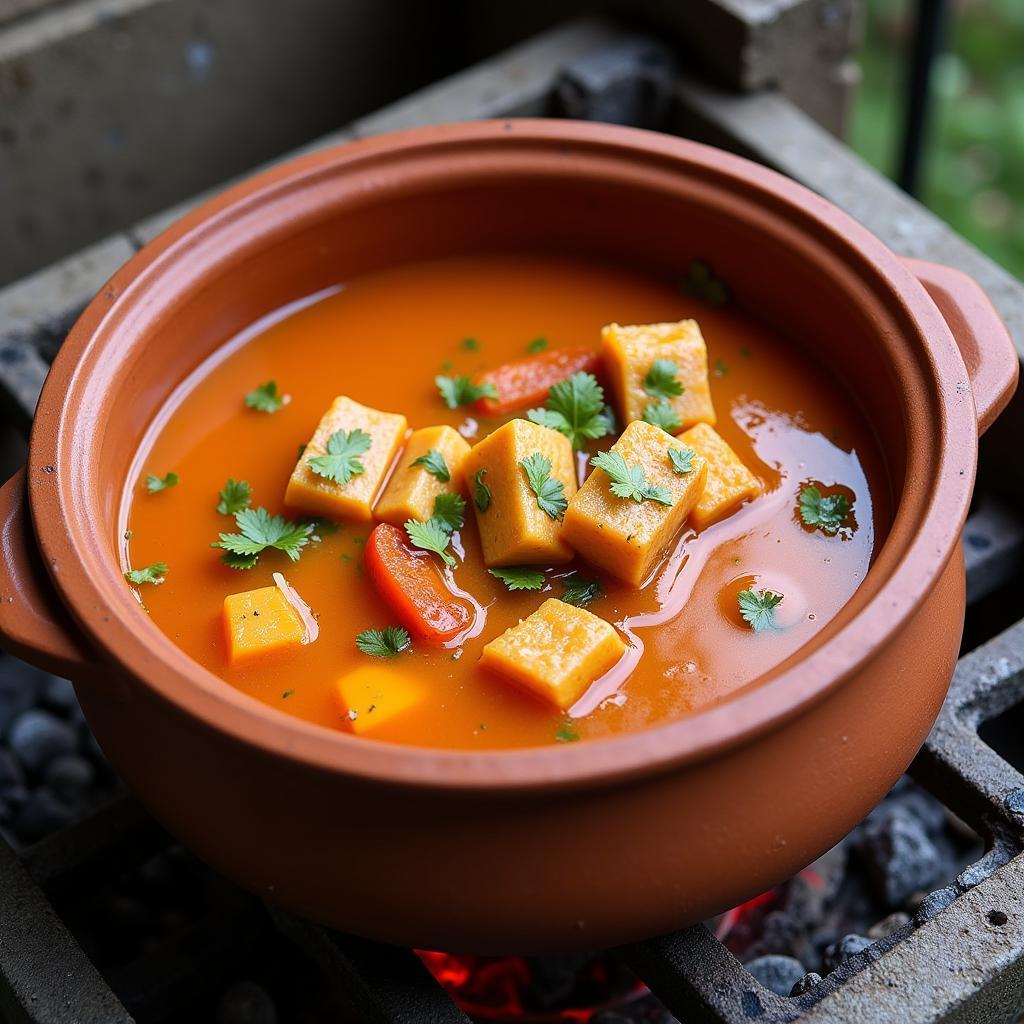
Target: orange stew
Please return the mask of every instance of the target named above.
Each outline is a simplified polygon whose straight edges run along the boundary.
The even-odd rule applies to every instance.
[[[158,568],[131,581],[154,622],[195,660],[246,694],[309,721],[387,741],[461,749],[517,747],[589,739],[684,716],[741,688],[795,652],[836,615],[858,587],[890,522],[890,497],[879,452],[853,401],[805,349],[770,330],[738,301],[720,308],[684,294],[669,281],[581,259],[517,254],[424,262],[365,275],[272,316],[229,343],[194,374],[177,405],[162,410],[140,451],[122,503],[125,569]],[[401,510],[389,524],[354,519],[302,521],[310,513],[283,500],[300,451],[338,395],[393,416],[383,425],[398,448],[390,472],[400,471],[408,431],[448,425],[472,446],[515,418],[529,448],[532,426],[521,426],[538,380],[549,386],[552,366],[596,373],[618,415],[614,431],[571,454],[577,475],[565,498],[593,472],[586,459],[608,449],[624,428],[623,402],[600,359],[603,325],[664,325],[695,318],[706,342],[710,400],[694,383],[687,393],[718,415],[713,431],[749,470],[760,493],[709,525],[698,505],[640,587],[619,579],[558,541],[567,556],[529,565],[544,574],[538,590],[510,590],[484,563],[473,478],[466,480],[464,524],[447,534],[446,558],[417,546],[403,528]],[[484,647],[527,616],[540,632],[561,620],[567,588],[590,612],[569,644],[600,644],[601,674],[565,709],[485,666],[520,657],[523,645],[507,644],[479,665]],[[267,548],[250,569],[229,568],[211,543],[239,529],[231,515],[217,512],[218,496],[228,478],[249,484],[252,503],[310,533],[293,562],[283,550]],[[228,659],[252,639],[224,632],[225,597],[251,591],[231,608],[289,618],[287,598],[309,607],[318,629],[314,642],[292,642],[310,620],[259,626],[277,640],[247,656]],[[477,409],[497,407],[473,393],[462,407],[448,408],[435,383],[435,376],[518,382],[531,392],[515,410],[488,417]],[[659,460],[672,445],[681,450],[656,471],[681,496],[687,489],[672,473],[704,466],[701,458],[687,464],[686,436],[654,433]],[[356,647],[356,635],[391,626],[410,629],[394,657],[377,657]],[[383,693],[382,702],[363,705],[361,721],[345,702],[353,688]],[[816,494],[839,513],[828,530],[815,523]],[[662,402],[666,384],[654,379],[639,401]],[[641,506],[650,517],[676,500],[654,497]],[[272,379],[277,389],[246,405],[245,396]],[[450,453],[465,447],[451,431],[437,431]],[[499,496],[505,483],[491,473],[480,478]],[[303,487],[335,486],[312,474]],[[715,471],[715,455],[707,455],[708,489]],[[689,503],[701,493],[703,477],[685,498]],[[537,369],[515,367],[535,357]]]

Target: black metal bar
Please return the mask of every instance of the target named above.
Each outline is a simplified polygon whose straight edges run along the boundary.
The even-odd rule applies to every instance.
[[[327,930],[274,908],[268,908],[272,918],[282,933],[304,951],[337,986],[339,993],[350,1002],[356,1020],[363,1024],[471,1024],[470,1020],[447,995],[412,950],[369,941]]]
[[[919,190],[923,159],[930,123],[932,91],[931,82],[935,61],[944,45],[948,0],[917,0],[915,29],[909,61],[905,97],[904,120],[897,182],[908,194],[916,196]]]
[[[133,1019],[105,982],[61,921],[53,907],[6,844],[0,841],[0,912],[2,919],[0,930],[0,1019],[7,1024],[133,1024]]]

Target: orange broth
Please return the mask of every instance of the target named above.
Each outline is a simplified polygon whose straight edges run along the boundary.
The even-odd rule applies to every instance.
[[[138,588],[152,620],[192,658],[246,694],[288,713],[339,731],[349,726],[335,699],[335,680],[370,660],[353,645],[358,632],[397,621],[364,577],[360,554],[371,525],[339,522],[337,532],[321,531],[296,563],[271,550],[249,572],[227,568],[209,543],[236,526],[214,509],[227,477],[248,480],[254,504],[296,520],[304,513],[283,508],[284,489],[302,445],[336,395],[345,394],[370,407],[406,414],[411,429],[447,422],[473,442],[509,418],[478,421],[470,409],[446,409],[432,381],[437,373],[469,374],[526,356],[529,341],[543,335],[551,347],[598,346],[601,325],[698,319],[707,342],[718,431],[764,484],[766,493],[699,535],[687,527],[649,585],[637,591],[581,564],[583,574],[600,579],[605,592],[588,609],[616,625],[631,645],[628,677],[621,671],[596,682],[567,715],[476,667],[483,645],[563,589],[553,577],[545,591],[509,593],[484,567],[469,501],[465,526],[455,538],[455,582],[486,609],[483,627],[457,651],[417,644],[390,662],[428,681],[429,700],[377,728],[376,739],[427,746],[472,749],[542,745],[572,734],[586,740],[684,716],[741,688],[800,648],[839,611],[858,587],[890,522],[890,493],[874,438],[843,389],[806,351],[734,307],[715,308],[681,294],[670,281],[580,259],[522,254],[437,260],[367,274],[269,317],[229,342],[201,367],[158,415],[140,451],[121,509],[126,565],[170,564],[164,584]],[[238,667],[227,664],[221,612],[225,595],[272,584],[273,572],[280,570],[314,611],[321,627],[317,642]],[[803,526],[797,508],[800,488],[810,480],[829,488],[841,485],[854,503],[848,529],[833,537]],[[784,594],[776,616],[781,629],[755,633],[739,618],[736,594],[751,584]],[[291,400],[274,415],[247,409],[242,396],[271,378]],[[172,471],[180,475],[178,486],[150,495],[142,481]],[[611,436],[590,449],[609,447]]]

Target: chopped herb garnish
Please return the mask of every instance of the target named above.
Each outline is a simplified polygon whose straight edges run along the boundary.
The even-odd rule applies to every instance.
[[[313,530],[312,524],[298,524],[285,520],[282,516],[272,515],[263,507],[255,509],[247,508],[235,513],[234,517],[240,532],[231,534],[220,533],[220,540],[210,546],[224,549],[226,553],[222,557],[224,563],[235,569],[251,569],[256,565],[260,554],[268,548],[282,551],[293,561],[298,560]]]
[[[698,454],[692,449],[688,448],[681,449],[673,448],[669,448],[668,451],[669,458],[674,472],[679,475],[685,475],[691,473],[693,469],[692,459]]]
[[[592,460],[592,464],[606,473],[612,481],[610,487],[613,494],[624,499],[631,499],[639,503],[649,499],[669,507],[674,503],[669,489],[648,483],[643,469],[640,465],[629,466],[621,454],[613,451],[599,453]]]
[[[461,343],[462,348],[467,351],[478,351],[480,348],[480,344],[478,340],[472,337],[465,337]]]
[[[454,366],[453,362],[450,360],[446,360],[442,362],[440,367],[441,371],[446,373],[451,371]]]
[[[561,600],[578,607],[585,607],[603,595],[602,587],[597,579],[588,579],[578,572],[573,572],[562,579],[562,583],[565,588]]]
[[[294,695],[295,691],[294,689],[288,689],[281,694],[281,699],[287,699],[293,695]]]
[[[279,394],[276,382],[271,380],[260,385],[254,390],[246,394],[244,401],[247,407],[265,413],[276,413],[288,400],[288,396]]]
[[[537,337],[530,341],[527,346],[527,351],[532,354],[533,354],[543,351],[548,345],[548,339],[544,337]]]
[[[462,528],[464,524],[464,517],[466,502],[459,494],[444,492],[435,496],[432,518],[440,522],[449,533]]]
[[[728,303],[730,298],[730,292],[724,281],[715,274],[708,263],[695,259],[690,265],[684,278],[680,283],[681,290],[686,294],[703,300],[715,306],[722,306]]]
[[[677,431],[683,424],[670,402],[666,399],[659,400],[661,401],[649,403],[644,407],[642,415],[643,420],[653,425],[657,426],[670,433]]]
[[[643,390],[651,397],[661,399],[666,399],[678,396],[683,394],[684,388],[677,375],[679,371],[676,363],[669,359],[660,358],[654,360],[642,383]]]
[[[539,570],[523,567],[508,567],[506,568],[493,568],[488,570],[490,574],[502,581],[510,591],[529,590],[537,590],[544,586],[546,579],[544,573]]]
[[[326,454],[312,457],[306,461],[308,466],[318,475],[344,486],[355,476],[362,475],[366,469],[357,457],[371,448],[372,438],[368,433],[358,428],[348,432],[339,429],[327,439]]]
[[[414,460],[410,465],[423,467],[427,472],[442,482],[449,482],[451,478],[449,469],[443,456],[437,449],[430,449],[427,453]]]
[[[814,485],[808,485],[801,490],[799,497],[799,511],[805,525],[818,528],[828,535],[835,535],[844,524],[850,510],[849,498],[842,494],[823,496],[820,490]]]
[[[474,476],[474,502],[477,508],[481,512],[486,512],[490,505],[492,495],[489,487],[483,482],[483,478],[488,471],[485,469],[479,469]]]
[[[248,507],[251,502],[252,488],[245,480],[239,481],[229,478],[226,482],[224,487],[219,493],[219,501],[215,511],[222,515],[232,515]]]
[[[741,615],[755,633],[779,628],[775,621],[775,608],[783,599],[783,595],[766,590],[744,590],[738,594],[738,601]]]
[[[457,408],[474,402],[481,398],[490,398],[495,399],[499,396],[494,383],[488,382],[474,384],[469,376],[450,377],[442,375],[437,375],[434,380],[442,399],[449,409]]]
[[[447,548],[450,541],[450,532],[437,520],[432,518],[426,521],[410,519],[404,525],[410,541],[419,548],[438,554],[449,568],[456,564],[454,557],[448,553]]]
[[[726,363],[721,359],[717,359],[714,366],[714,373],[716,377],[723,377],[728,374],[729,369]]]
[[[564,483],[550,476],[552,465],[549,459],[536,452],[527,458],[520,461],[520,465],[525,471],[529,485],[536,496],[538,507],[551,518],[561,520],[568,506],[568,502],[564,495]]]
[[[347,564],[352,562],[353,560],[352,556],[346,553],[342,553],[340,556],[341,561]]]
[[[168,571],[168,565],[162,562],[158,562],[138,570],[129,570],[124,573],[126,579],[130,582],[137,585],[148,584],[162,584]]]
[[[574,448],[581,449],[587,440],[600,438],[609,433],[612,426],[605,412],[606,408],[603,389],[592,374],[580,371],[574,374],[568,379],[555,384],[550,390],[545,408],[528,410],[527,416],[531,421],[558,431],[570,439]]]
[[[133,530],[126,530],[123,536],[126,541],[130,541],[133,537]]]
[[[411,639],[409,633],[401,626],[389,626],[380,630],[374,629],[365,630],[357,636],[355,642],[356,646],[362,653],[376,657],[394,657],[411,646]]]
[[[179,483],[179,475],[173,472],[169,472],[162,478],[151,474],[146,477],[146,486],[149,493],[156,493],[175,486]]]
[[[752,358],[752,351],[748,345],[742,345],[739,350],[740,357],[748,360]]]
[[[554,735],[557,742],[574,742],[579,740],[579,736],[575,729],[575,725],[571,719],[567,719],[559,728]]]

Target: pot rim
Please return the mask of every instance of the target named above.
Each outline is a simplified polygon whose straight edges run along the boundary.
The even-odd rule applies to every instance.
[[[969,505],[977,456],[977,421],[963,361],[944,319],[916,278],[882,242],[837,207],[775,171],[712,147],[640,129],[560,120],[523,119],[429,126],[347,143],[287,161],[228,189],[187,215],[130,259],[91,302],[71,331],[46,381],[33,428],[29,458],[30,501],[37,538],[57,594],[94,645],[138,684],[208,727],[276,756],[375,782],[455,791],[552,789],[623,781],[713,756],[802,712],[865,665],[914,612],[954,552]],[[296,203],[318,177],[348,174],[367,164],[393,177],[414,170],[417,158],[447,152],[470,160],[474,149],[493,150],[497,146],[579,163],[594,154],[632,164],[655,163],[781,210],[806,233],[823,239],[866,282],[913,343],[908,361],[927,383],[926,401],[905,404],[906,482],[886,540],[858,590],[835,618],[791,658],[723,701],[690,715],[634,732],[577,744],[478,752],[399,745],[361,738],[298,719],[244,694],[192,660],[146,617],[101,543],[100,489],[91,481],[80,446],[83,424],[97,415],[80,394],[98,355],[117,335],[110,322],[131,330],[130,310],[140,308],[173,261],[205,239],[218,240],[229,256],[231,225],[242,215],[284,199]],[[891,542],[901,534],[906,545],[895,549]]]

